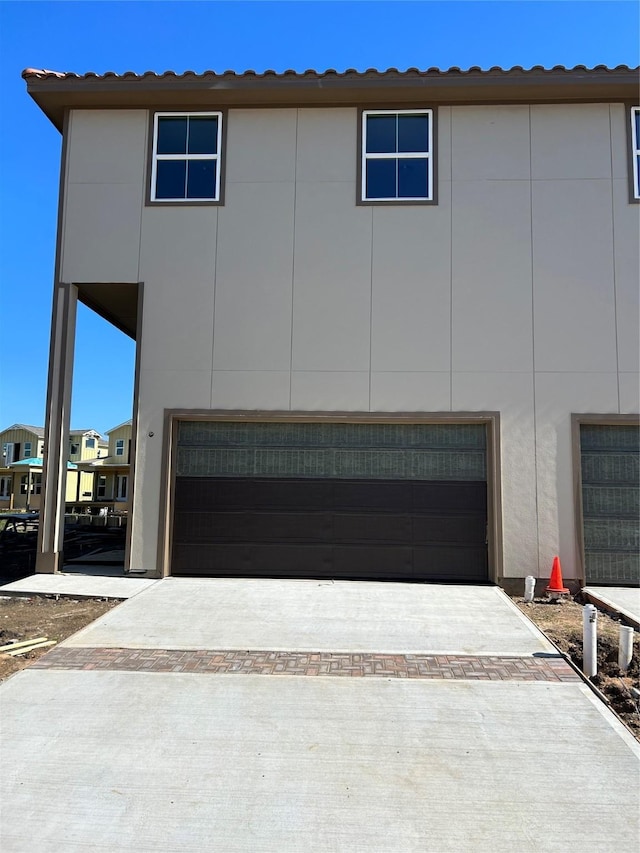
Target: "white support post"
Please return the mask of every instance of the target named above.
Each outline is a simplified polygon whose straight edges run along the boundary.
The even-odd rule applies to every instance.
[[[626,672],[631,662],[633,651],[633,645],[634,629],[628,626],[620,625],[619,632],[619,649],[618,664],[621,671]]]
[[[597,674],[597,620],[598,612],[594,605],[588,604],[583,607],[583,672],[589,679]]]

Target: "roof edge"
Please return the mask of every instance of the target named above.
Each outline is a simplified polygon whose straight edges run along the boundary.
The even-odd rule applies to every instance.
[[[367,70],[283,72],[266,71],[181,73],[169,71],[159,74],[149,71],[139,74],[130,71],[120,74],[110,71],[100,75],[90,71],[84,75],[28,67],[22,73],[30,95],[58,129],[62,129],[65,109],[78,108],[147,108],[181,104],[188,108],[204,106],[236,107],[357,106],[424,102],[431,104],[494,103],[629,100],[639,97],[640,69],[622,65],[611,68],[601,65],[590,68],[580,65],[571,68],[535,66],[529,69],[518,66],[509,69],[472,67],[466,70],[456,67],[448,68]]]

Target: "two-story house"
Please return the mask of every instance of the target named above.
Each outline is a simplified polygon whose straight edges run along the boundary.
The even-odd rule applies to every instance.
[[[15,424],[0,433],[0,446],[2,450],[2,465],[0,469],[0,509],[21,509],[38,510],[40,506],[43,483],[44,427]],[[93,474],[79,471],[81,461],[97,458],[106,454],[107,444],[96,430],[70,430],[66,470],[65,502],[79,503],[93,500]]]
[[[131,466],[127,569],[148,574],[318,577],[495,582],[519,590],[526,575],[548,579],[553,555],[559,554],[569,583],[620,583],[638,581],[638,474],[640,126],[637,68],[565,68],[256,73],[76,74],[27,69],[27,91],[63,137],[47,418],[48,457],[38,571],[59,568],[64,468],[76,304],[79,299],[133,337],[137,344]]]
[[[130,471],[132,420],[128,420],[106,432],[109,438],[106,450],[100,457],[78,464],[82,474],[90,477],[93,491],[91,499],[95,502],[104,503],[113,503],[113,509],[120,509],[127,506]]]

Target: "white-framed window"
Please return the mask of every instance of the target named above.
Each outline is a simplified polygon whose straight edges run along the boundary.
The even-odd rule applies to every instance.
[[[10,498],[11,494],[12,486],[12,476],[4,476],[0,478],[0,499],[5,499]]]
[[[27,493],[28,485],[30,480],[30,494],[40,495],[42,487],[42,473],[34,473],[30,475],[26,474],[20,477],[20,495],[26,495]]]
[[[32,448],[32,443],[30,442],[25,442],[23,448],[23,458],[26,459],[31,458]]]
[[[105,499],[106,495],[107,477],[104,475],[100,475],[97,479],[97,499]]]
[[[633,198],[640,201],[640,106],[631,108],[631,133],[633,188]]]
[[[120,501],[124,501],[127,499],[128,481],[128,476],[124,475],[118,475],[116,483],[116,500]]]
[[[433,109],[415,109],[411,110],[366,110],[362,111],[361,200],[368,202],[430,202],[434,201],[433,172]]]
[[[154,116],[150,201],[155,202],[192,202],[203,201],[218,202],[220,198],[222,132],[222,112],[157,112]]]
[[[124,439],[117,439],[115,447],[115,456],[124,456],[124,446],[125,444]]]
[[[89,438],[86,438],[86,442],[85,445],[87,449],[94,449],[95,447],[95,438],[91,437],[87,437]]]

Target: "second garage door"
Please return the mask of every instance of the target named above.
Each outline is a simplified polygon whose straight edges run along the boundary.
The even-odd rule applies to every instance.
[[[487,541],[486,425],[482,424],[456,424],[185,422],[179,423],[172,540],[172,574],[179,575],[350,578],[405,580],[450,580],[480,582],[488,580]]]

